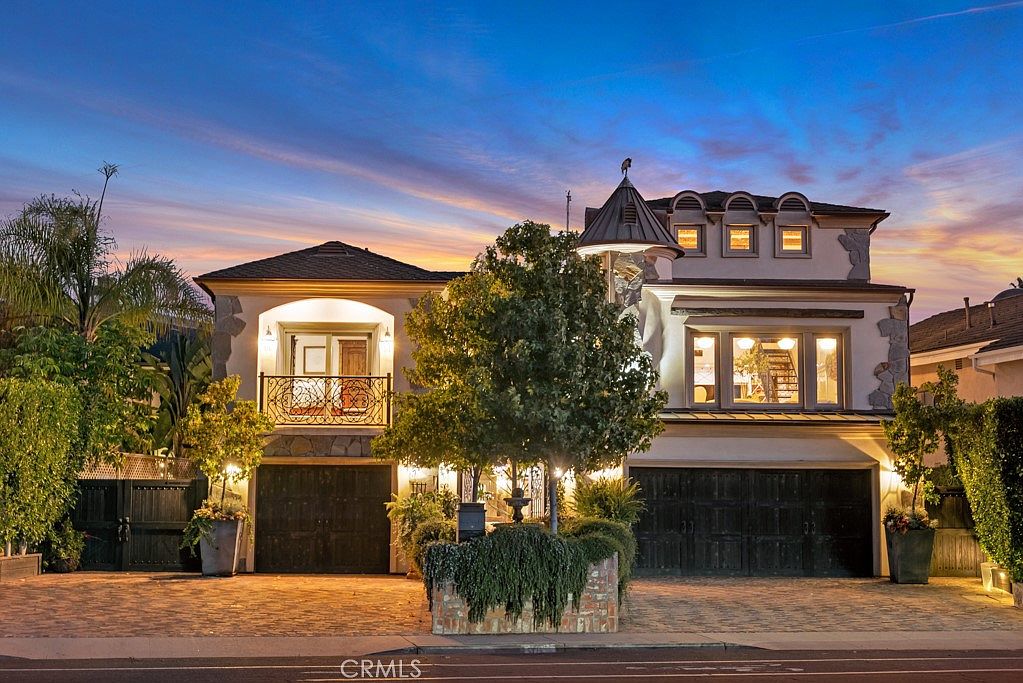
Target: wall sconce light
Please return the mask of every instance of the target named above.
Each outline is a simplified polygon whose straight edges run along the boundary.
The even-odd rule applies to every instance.
[[[796,344],[796,340],[792,338],[788,337],[784,337],[778,340],[778,345],[780,349],[788,351],[794,348]]]
[[[380,354],[383,356],[389,356],[393,351],[394,341],[390,330],[388,326],[379,341]]]
[[[261,352],[267,356],[276,356],[277,348],[277,339],[270,327],[268,324],[265,334],[260,339],[259,343]]]
[[[741,337],[736,340],[738,347],[742,350],[747,351],[753,348],[754,344],[754,339],[747,337]]]

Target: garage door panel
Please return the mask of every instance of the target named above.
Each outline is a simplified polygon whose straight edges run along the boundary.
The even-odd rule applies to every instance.
[[[389,466],[264,465],[257,474],[256,523],[256,567],[258,571],[343,573],[386,573],[389,569],[390,526],[386,516],[385,504],[391,497],[391,475]]]
[[[648,509],[636,527],[639,544],[639,570],[650,573],[737,575],[783,575],[862,576],[871,574],[873,551],[871,477],[869,470],[779,470],[668,468],[631,468],[630,473],[640,484]],[[680,494],[674,501],[668,497],[677,490]]]

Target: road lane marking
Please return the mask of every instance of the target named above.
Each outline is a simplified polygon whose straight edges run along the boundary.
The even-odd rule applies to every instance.
[[[763,677],[826,676],[906,675],[927,674],[1004,673],[1023,673],[1023,668],[978,668],[974,669],[883,670],[822,672],[764,672],[742,673],[731,672],[711,673],[706,672],[676,673],[610,674],[606,673],[590,674],[515,674],[516,680],[531,680],[590,679],[616,680],[636,678],[652,678]],[[508,680],[508,674],[495,676],[418,677],[416,681],[473,681]],[[299,679],[305,683],[334,683],[353,680],[349,678],[311,678]],[[383,681],[407,681],[412,679],[407,678],[378,678],[372,680]]]

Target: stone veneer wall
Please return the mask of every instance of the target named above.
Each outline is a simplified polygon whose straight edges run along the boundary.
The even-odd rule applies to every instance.
[[[577,612],[574,605],[565,610],[560,625],[556,629],[546,625],[540,628],[534,628],[531,602],[527,600],[520,618],[513,620],[507,618],[503,609],[490,610],[481,623],[470,623],[468,619],[469,607],[450,584],[434,588],[432,619],[432,633],[445,635],[458,634],[551,633],[614,633],[618,631],[619,606],[618,601],[618,559],[617,555],[590,566],[587,583],[580,600]]]
[[[371,456],[370,445],[372,436],[366,435],[274,435],[264,447],[264,455],[270,457],[274,456],[349,457],[367,457]]]
[[[869,394],[868,400],[874,409],[893,410],[892,398],[898,383],[909,383],[909,338],[908,303],[904,296],[897,305],[889,307],[889,318],[879,320],[878,325],[881,335],[889,338],[889,347],[888,360],[877,365],[873,372],[880,382],[878,389]]]

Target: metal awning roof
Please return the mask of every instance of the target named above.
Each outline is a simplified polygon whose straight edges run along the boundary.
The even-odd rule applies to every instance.
[[[736,424],[770,423],[777,424],[878,424],[882,421],[890,418],[892,414],[868,411],[845,411],[823,412],[787,411],[747,411],[719,410],[709,411],[677,409],[662,411],[660,419],[666,422]]]

